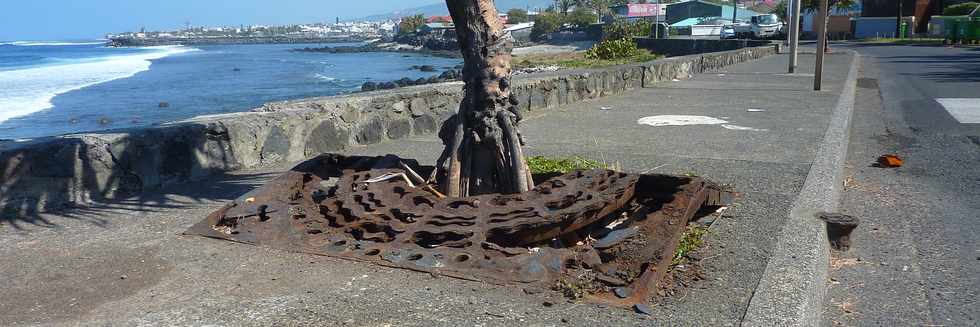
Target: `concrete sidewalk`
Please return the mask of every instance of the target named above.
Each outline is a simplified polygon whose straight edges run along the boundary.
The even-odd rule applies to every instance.
[[[532,155],[581,156],[620,165],[627,171],[700,175],[734,187],[740,194],[734,207],[712,226],[702,255],[707,277],[655,307],[653,317],[586,303],[569,303],[555,294],[521,294],[518,290],[315,256],[290,253],[179,234],[219,206],[290,167],[274,167],[240,172],[103,207],[79,209],[62,215],[44,216],[52,226],[0,226],[0,276],[0,325],[56,324],[71,325],[350,325],[354,326],[555,325],[737,325],[744,315],[793,202],[805,180],[824,136],[853,58],[848,52],[827,56],[825,92],[810,91],[813,56],[801,55],[803,75],[785,76],[786,56],[775,56],[617,96],[570,105],[542,116],[533,113],[522,126]],[[396,154],[432,163],[442,147],[434,135],[347,150],[357,154]],[[653,127],[636,123],[639,118],[659,115],[693,115],[714,117],[744,128],[710,125]]]

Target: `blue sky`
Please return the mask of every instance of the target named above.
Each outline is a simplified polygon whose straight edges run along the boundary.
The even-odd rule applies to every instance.
[[[187,20],[193,25],[282,24],[333,21],[335,17],[354,18],[442,2],[438,0],[4,0],[0,13],[0,41],[29,40],[61,40],[101,38],[105,33],[137,30],[141,26],[151,29],[173,29],[182,27]]]

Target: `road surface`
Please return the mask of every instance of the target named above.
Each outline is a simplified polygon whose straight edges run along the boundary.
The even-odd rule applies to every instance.
[[[849,252],[836,255],[831,264],[831,282],[825,315],[828,325],[883,325],[977,326],[980,322],[980,306],[976,303],[980,290],[980,191],[980,48],[952,48],[936,46],[857,45],[835,45],[834,49],[850,48],[862,54],[864,63],[857,96],[842,209],[863,221],[854,235],[855,245]],[[871,167],[877,156],[895,152],[905,160],[903,168],[891,169]]]

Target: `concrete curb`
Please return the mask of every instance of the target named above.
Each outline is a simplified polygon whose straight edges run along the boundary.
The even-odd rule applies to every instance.
[[[850,69],[824,139],[819,149],[800,193],[793,204],[789,218],[782,230],[777,244],[743,318],[741,326],[820,326],[829,268],[829,245],[827,240],[825,224],[816,217],[820,212],[833,212],[838,208],[843,185],[843,166],[846,160],[856,89],[856,82],[861,59],[859,54],[855,53]]]

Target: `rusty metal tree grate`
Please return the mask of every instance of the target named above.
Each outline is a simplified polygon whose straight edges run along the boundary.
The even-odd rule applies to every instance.
[[[350,157],[328,154],[310,160],[217,211],[186,233],[295,251],[361,261],[465,279],[541,290],[560,285],[582,291],[590,300],[623,306],[647,302],[651,291],[664,275],[686,223],[705,205],[718,205],[719,189],[697,178],[628,174],[606,170],[579,171],[545,180],[531,191],[521,194],[444,198],[411,184],[407,179],[376,179],[390,173],[404,173],[402,162],[417,172],[432,169],[395,157]]]

